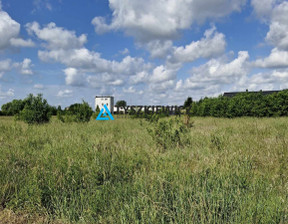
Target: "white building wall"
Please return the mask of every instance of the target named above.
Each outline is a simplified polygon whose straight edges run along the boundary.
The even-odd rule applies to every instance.
[[[101,111],[102,107],[103,109],[103,107],[105,103],[112,114],[114,111],[114,97],[112,96],[96,96],[95,99],[95,110],[97,109],[97,105]]]

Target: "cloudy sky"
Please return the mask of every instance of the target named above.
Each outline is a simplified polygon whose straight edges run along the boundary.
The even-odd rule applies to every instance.
[[[123,99],[130,104],[166,104],[181,105],[189,95],[196,100],[206,96],[217,96],[225,91],[272,90],[288,88],[288,1],[279,0],[127,0],[0,0],[0,105],[16,98],[24,98],[30,93],[42,93],[51,105],[67,106],[83,99],[93,105],[95,95],[114,95],[116,101]]]

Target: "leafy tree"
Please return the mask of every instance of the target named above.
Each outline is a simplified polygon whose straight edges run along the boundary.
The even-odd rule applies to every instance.
[[[9,116],[13,115],[11,114],[12,102],[8,102],[8,103],[2,105],[1,109],[4,115]]]
[[[188,97],[184,103],[184,108],[187,108],[191,106],[193,101],[192,98],[193,97]]]
[[[50,111],[52,115],[57,115],[57,111],[58,111],[56,107],[54,106],[50,106]]]
[[[79,104],[79,103],[71,105],[68,110],[63,112],[59,111],[58,110],[57,116],[60,121],[65,122],[89,122],[91,117],[93,113],[93,111],[92,109],[87,102],[83,101],[82,104]]]
[[[100,109],[98,105],[97,105],[96,109],[96,113],[100,114],[98,113],[100,113]]]
[[[77,112],[76,115],[77,121],[82,122],[89,122],[92,114],[93,112],[92,108],[91,108],[87,102],[83,101],[83,103],[78,106],[76,112]]]
[[[13,116],[17,114],[22,110],[23,110],[25,105],[25,101],[15,99],[11,102],[9,102],[7,103],[2,105],[1,109],[4,115],[9,116]]]
[[[117,107],[126,107],[127,105],[126,101],[124,100],[119,100],[121,101],[117,101],[116,104]]]
[[[39,124],[46,123],[50,121],[51,113],[50,107],[46,99],[43,99],[42,94],[38,94],[37,96],[32,95],[34,94],[29,94],[27,98],[24,99],[25,104],[24,108],[19,114],[18,118],[29,124]]]
[[[57,112],[60,111],[62,111],[62,109],[60,105],[57,107]]]
[[[255,117],[288,116],[288,90],[284,90],[279,92],[268,95],[264,95],[261,91],[258,93],[248,92],[240,93],[233,97],[233,98],[220,96],[215,98],[207,98],[202,99],[197,102],[193,102],[193,106],[190,114],[197,116],[204,116],[225,117],[232,118],[234,117],[251,116]]]
[[[67,110],[73,114],[77,113],[78,108],[82,105],[80,103],[76,103],[71,105],[70,105]]]

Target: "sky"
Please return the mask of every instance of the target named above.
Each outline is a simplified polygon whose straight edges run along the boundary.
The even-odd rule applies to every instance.
[[[214,97],[228,91],[263,90],[276,90],[288,88],[288,1],[276,0],[124,0],[0,0],[0,106],[14,99],[23,99],[30,93],[36,94],[42,93],[50,105],[65,107],[84,100],[94,107],[94,96],[111,95],[115,97],[115,101],[124,100],[130,105],[182,105],[189,95],[195,100],[207,97]]]

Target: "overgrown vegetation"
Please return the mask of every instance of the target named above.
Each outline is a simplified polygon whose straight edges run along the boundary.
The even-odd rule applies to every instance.
[[[184,146],[189,144],[189,139],[187,135],[189,128],[193,126],[189,121],[185,123],[178,117],[176,117],[173,119],[163,119],[159,120],[159,115],[155,114],[154,113],[149,120],[150,124],[147,128],[147,130],[150,136],[151,136],[158,146],[160,150],[167,150],[171,149],[180,148]]]
[[[85,125],[78,123],[61,123],[54,119],[50,123],[39,126],[31,126],[8,117],[0,117],[0,223],[9,222],[7,214],[14,214],[27,222],[66,223],[288,223],[288,162],[287,139],[288,118],[263,119],[249,118],[226,119],[206,118],[193,118],[194,123],[192,128],[188,128],[192,122],[185,119],[185,131],[180,134],[188,141],[171,141],[164,150],[163,144],[169,135],[175,136],[175,130],[179,130],[183,123],[183,116],[178,121],[173,118],[163,118],[150,122],[143,119],[119,119],[103,122],[91,121]],[[146,130],[150,127],[155,135]]]
[[[29,94],[26,98],[22,100],[20,99],[15,99],[10,102],[7,103],[2,105],[1,107],[1,111],[0,115],[11,116],[18,116],[27,104],[28,107],[31,101],[31,97],[34,97],[33,94]],[[55,106],[52,106],[48,105],[48,108],[51,115],[56,115],[58,110],[62,111],[60,105],[57,109]],[[40,94],[41,96],[42,98],[42,94]]]
[[[264,95],[260,92],[256,93],[247,92],[238,94],[232,98],[228,97],[220,96],[216,98],[204,98],[197,102],[192,102],[192,107],[190,111],[190,115],[195,116],[202,116],[225,117],[229,118],[238,117],[248,116],[257,117],[269,117],[288,116],[288,90],[283,90],[278,93],[274,93],[270,95]]]
[[[93,112],[92,108],[90,107],[88,103],[83,100],[82,104],[74,104],[72,105],[64,111],[58,112],[57,117],[60,121],[65,122],[89,122]]]
[[[35,96],[33,94],[29,94],[24,100],[18,100],[16,99],[1,106],[0,115],[13,116],[18,120],[22,120],[29,124],[41,124],[49,122],[52,115],[56,115],[59,120],[63,122],[89,122],[93,112],[92,108],[90,107],[88,103],[84,101],[80,104],[80,103],[73,104],[65,110],[62,110],[60,105],[58,108],[49,105],[46,99],[43,99],[42,94]]]
[[[49,122],[51,117],[51,111],[46,99],[43,99],[42,95],[38,94],[37,96],[33,96],[32,94],[29,94],[28,97],[23,100],[23,102],[24,108],[21,110],[16,114],[16,118],[25,122],[29,124],[40,124]]]

